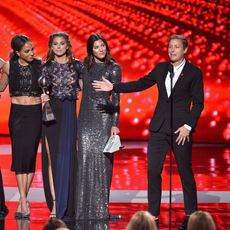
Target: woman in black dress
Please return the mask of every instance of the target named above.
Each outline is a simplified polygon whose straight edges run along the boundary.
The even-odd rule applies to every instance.
[[[67,219],[74,216],[74,210],[75,176],[76,170],[75,166],[76,158],[76,105],[78,82],[81,71],[82,65],[80,61],[72,58],[72,48],[69,37],[65,32],[56,32],[50,36],[49,43],[49,48],[46,59],[46,62],[42,68],[42,77],[46,77],[50,84],[48,89],[49,93],[49,96],[42,94],[42,101],[49,101],[56,119],[55,121],[46,123],[43,124],[42,138],[42,165],[45,194],[48,206],[51,212],[49,217],[55,217],[63,219]]]
[[[5,217],[8,213],[8,209],[5,204],[5,196],[3,188],[3,183],[2,178],[1,167],[0,170],[0,219]],[[5,61],[4,60],[0,58],[0,72],[2,73],[3,66],[5,65]],[[2,78],[0,81],[0,86],[2,85],[1,82]],[[0,228],[1,230],[1,226],[0,224]],[[1,98],[1,94],[0,96]],[[2,229],[4,229],[3,227]]]
[[[11,46],[13,50],[10,56],[10,61],[3,66],[3,72],[0,84],[0,91],[4,91],[7,85],[9,84],[9,90],[11,98],[11,107],[9,121],[9,127],[12,146],[12,163],[11,170],[16,173],[16,178],[20,195],[19,203],[15,215],[16,218],[29,218],[30,215],[29,204],[27,197],[34,175],[36,163],[36,158],[38,146],[41,134],[41,120],[42,116],[41,103],[41,90],[37,82],[40,72],[41,61],[34,58],[34,47],[31,39],[24,35],[16,35],[11,42]]]
[[[121,81],[121,70],[119,65],[114,61],[110,55],[110,51],[107,42],[101,34],[92,34],[87,41],[87,51],[88,55],[85,59],[84,64],[84,68],[82,74],[83,88],[83,92],[78,121],[78,160],[77,183],[76,217],[76,220],[104,220],[109,218],[109,213],[108,209],[110,188],[112,176],[113,162],[113,154],[102,152],[110,136],[119,133],[118,125],[120,100],[119,94],[112,92],[96,92],[91,84],[95,80],[101,80],[103,77],[117,83]]]

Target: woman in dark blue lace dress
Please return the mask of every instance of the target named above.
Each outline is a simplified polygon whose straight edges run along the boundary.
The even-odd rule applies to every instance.
[[[121,82],[121,70],[119,65],[111,58],[108,45],[105,39],[99,34],[92,34],[87,41],[87,51],[88,55],[84,62],[84,68],[82,72],[83,88],[83,92],[78,121],[78,160],[77,183],[76,217],[76,220],[103,220],[108,219],[109,215],[108,207],[109,205],[109,197],[113,165],[113,154],[102,152],[110,136],[119,133],[118,125],[120,100],[119,94],[112,92],[96,92],[92,85],[92,81],[104,78],[109,79],[115,83]],[[95,229],[91,226],[83,226],[87,229]],[[94,228],[97,229],[102,229],[98,226]]]
[[[72,49],[69,37],[65,32],[56,32],[50,36],[49,43],[49,49],[47,54],[46,61],[42,69],[42,77],[46,77],[50,83],[49,88],[49,97],[44,94],[42,96],[43,101],[49,101],[56,119],[55,121],[49,122],[43,124],[42,139],[42,166],[45,194],[48,206],[51,212],[49,217],[55,217],[63,219],[67,219],[74,216],[75,175],[76,171],[75,165],[76,161],[76,104],[78,83],[82,65],[80,61],[72,58]]]

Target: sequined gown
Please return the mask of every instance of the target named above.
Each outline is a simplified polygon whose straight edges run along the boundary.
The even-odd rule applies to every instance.
[[[78,160],[77,183],[76,216],[76,220],[91,220],[108,219],[108,211],[110,187],[112,178],[113,158],[113,154],[103,153],[103,150],[111,134],[111,126],[118,126],[119,112],[120,98],[119,94],[113,92],[96,92],[92,85],[93,80],[102,80],[103,75],[107,79],[114,83],[117,83],[121,81],[121,73],[120,66],[114,62],[109,65],[102,63],[94,63],[88,72],[85,66],[82,74],[83,82],[83,92],[78,121]]]
[[[50,104],[56,118],[56,122],[44,123],[42,128],[42,166],[44,186],[45,193],[47,204],[50,210],[52,210],[53,204],[50,187],[48,169],[48,155],[46,141],[50,152],[55,194],[56,210],[56,214],[57,218],[65,219],[74,218],[75,213],[74,200],[75,196],[76,166],[76,141],[77,137],[76,128],[76,90],[78,86],[78,81],[81,73],[82,65],[80,61],[74,59],[72,67],[69,63],[63,64],[53,61],[45,64],[42,69],[42,76],[48,78],[50,82],[49,92],[50,94]]]

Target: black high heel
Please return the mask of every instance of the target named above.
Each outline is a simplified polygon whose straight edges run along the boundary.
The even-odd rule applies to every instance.
[[[0,219],[4,218],[9,212],[8,207],[7,209],[6,205],[3,205],[0,211]]]
[[[30,212],[29,211],[27,212],[15,212],[15,219],[29,219],[30,217]],[[20,206],[22,205],[22,203],[20,200],[19,202],[17,210],[19,207]],[[26,201],[26,203],[28,209],[28,205]]]
[[[21,213],[21,219],[29,219],[30,217],[30,213],[28,212],[24,213]]]
[[[17,219],[20,219],[21,217],[22,212],[16,211],[14,216],[16,220]],[[17,211],[21,205],[21,201],[19,201],[18,204]]]
[[[53,212],[53,209],[49,216],[50,219],[55,218],[56,218],[56,200],[53,200],[53,208],[55,204],[55,212]]]

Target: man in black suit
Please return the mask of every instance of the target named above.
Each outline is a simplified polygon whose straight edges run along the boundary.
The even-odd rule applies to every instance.
[[[120,93],[124,93],[140,91],[144,90],[156,84],[159,92],[158,100],[154,115],[149,126],[151,133],[148,144],[148,197],[149,211],[157,220],[160,213],[161,191],[161,175],[167,150],[170,148],[173,150],[182,183],[184,199],[185,211],[186,216],[182,225],[178,229],[186,229],[188,219],[190,214],[197,209],[197,193],[195,180],[191,165],[192,161],[192,133],[195,129],[197,122],[204,107],[204,98],[202,73],[200,69],[186,60],[185,57],[188,47],[188,43],[186,38],[180,35],[172,35],[168,41],[168,54],[170,61],[159,63],[155,68],[142,78],[136,81],[124,83],[114,84],[105,79],[102,81],[95,81],[93,84],[97,91],[106,91],[113,90]],[[172,85],[172,93],[171,90],[171,83]]]

